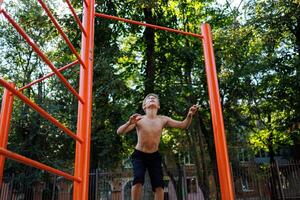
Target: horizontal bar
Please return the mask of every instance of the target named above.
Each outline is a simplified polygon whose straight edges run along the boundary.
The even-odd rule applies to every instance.
[[[50,121],[55,125],[65,132],[68,135],[81,143],[84,141],[70,130],[64,126],[53,117],[40,107],[23,94],[14,88],[6,81],[1,78],[0,79],[0,85],[4,86],[6,88],[10,91],[15,95],[17,96],[25,103],[33,109],[37,111],[41,115]]]
[[[56,74],[53,72],[51,73],[50,73],[47,75],[39,79],[32,82],[31,83],[24,86],[18,90],[18,91],[22,92],[23,90],[28,88],[37,83],[41,82],[46,79]],[[69,68],[70,67],[71,67],[79,63],[79,61],[77,60],[65,66],[58,69],[59,73],[60,72]]]
[[[81,179],[77,177],[71,175],[67,173],[56,169],[48,166],[44,164],[28,158],[16,153],[10,151],[4,148],[0,147],[0,154],[1,154],[6,157],[24,164],[27,165],[43,170],[47,171],[54,174],[61,176],[69,180],[74,181],[81,182]]]
[[[64,77],[55,67],[52,63],[47,57],[47,56],[43,54],[43,53],[33,41],[18,24],[11,18],[5,10],[1,11],[8,20],[15,28],[20,34],[28,43],[33,49],[52,70],[64,84],[81,102],[82,103],[84,103],[83,99],[81,97],[77,92]]]
[[[69,39],[60,26],[57,21],[54,17],[51,12],[47,6],[42,0],[38,0],[38,1],[41,5],[43,9],[44,9],[51,20],[60,34],[64,39],[71,50],[72,52],[76,57],[79,61],[81,65],[85,68],[86,68],[85,64],[84,63],[81,59],[79,55]]]
[[[83,26],[81,21],[77,15],[70,1],[68,0],[64,0],[66,1],[68,6],[72,13],[76,21],[79,26],[79,27],[85,36],[87,36],[87,34]]]
[[[203,36],[199,34],[192,33],[179,30],[174,29],[161,26],[145,23],[137,21],[127,19],[123,18],[121,18],[114,16],[101,13],[95,13],[95,16],[109,19],[121,21],[129,23],[143,26],[148,27],[155,29],[159,29],[162,30],[176,33],[180,34],[187,35],[199,38],[203,38]]]

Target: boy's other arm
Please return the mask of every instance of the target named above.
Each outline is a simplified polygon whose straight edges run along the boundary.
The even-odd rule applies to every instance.
[[[137,122],[141,119],[141,115],[139,114],[133,114],[126,123],[120,126],[117,130],[117,134],[124,134],[130,131],[134,128],[135,128]]]
[[[197,105],[193,105],[189,110],[189,111],[186,117],[183,121],[179,121],[172,119],[168,117],[167,116],[167,121],[166,126],[173,128],[187,129],[190,125],[192,121],[193,116],[196,112],[198,110],[198,106]]]

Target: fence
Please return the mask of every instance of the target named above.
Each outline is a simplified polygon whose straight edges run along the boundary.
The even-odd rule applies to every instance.
[[[279,164],[276,162],[270,166],[260,166],[253,164],[248,164],[240,165],[233,170],[233,174],[235,183],[236,199],[259,199],[263,200],[276,199],[300,199],[300,162],[291,162],[284,164]]]
[[[253,164],[244,164],[233,167],[233,175],[236,199],[244,200],[257,199],[263,200],[276,199],[300,199],[300,162],[289,162],[291,163],[279,165],[275,164],[268,167],[263,167]],[[70,181],[54,175],[42,182],[38,182],[28,185],[17,182],[14,176],[10,177],[7,182],[2,183],[0,200],[72,200],[73,183]],[[111,172],[97,169],[98,170],[91,170],[90,175],[89,200],[131,200],[131,195],[132,173],[131,169]],[[186,167],[184,173],[179,173],[175,169],[171,171],[175,177],[176,183],[180,185],[181,192],[176,192],[175,187],[169,177],[164,176],[165,184],[165,200],[203,200],[204,198],[196,176],[195,169]],[[153,199],[153,195],[148,175],[146,177],[143,192],[143,200]],[[181,178],[178,174],[182,174]]]

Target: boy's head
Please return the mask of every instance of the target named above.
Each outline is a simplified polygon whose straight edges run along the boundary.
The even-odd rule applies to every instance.
[[[144,99],[142,105],[144,112],[146,109],[146,105],[149,103],[157,103],[158,109],[160,108],[159,98],[157,94],[151,93],[149,93]]]

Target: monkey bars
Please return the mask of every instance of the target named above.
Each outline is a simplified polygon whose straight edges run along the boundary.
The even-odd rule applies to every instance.
[[[31,82],[31,83],[26,85],[19,89],[20,93],[21,92],[25,89],[29,88],[34,85],[41,82],[46,79],[54,75],[55,75],[54,71],[53,73],[49,73],[49,74],[35,81]],[[58,69],[59,72],[63,71],[79,63],[79,61],[77,60],[69,64],[65,65],[65,66]]]
[[[57,69],[53,64],[47,57],[39,48],[34,42],[19,25],[13,20],[5,10],[2,10],[2,13],[13,26],[32,48],[40,57],[51,69],[72,93],[82,102],[83,102],[83,100],[76,91],[69,83],[65,78]]]
[[[75,18],[76,21],[79,26],[80,29],[84,35],[85,36],[87,36],[86,31],[85,31],[83,26],[81,22],[74,9],[69,0],[65,0],[68,6],[72,13],[74,18]]]
[[[38,1],[43,8],[46,12],[48,16],[51,20],[55,26],[58,31],[61,35],[68,45],[72,52],[76,57],[82,66],[85,68],[85,64],[84,64],[76,50],[66,35],[61,28],[57,21],[54,17],[51,12],[47,6],[42,0],[38,0]],[[82,27],[80,26],[79,26],[80,28]],[[77,19],[76,17],[75,19]],[[82,30],[84,30],[83,28]],[[73,14],[73,11],[72,12]],[[85,31],[84,32],[85,34]]]
[[[15,88],[14,84],[6,81],[0,77],[0,85],[4,87],[4,93],[2,103],[0,119],[0,184],[2,183],[3,171],[4,169],[5,157],[19,162],[63,177],[69,180],[73,181],[74,186],[73,193],[73,199],[80,200],[84,200],[88,199],[89,157],[90,151],[89,147],[90,139],[91,110],[92,94],[92,66],[93,60],[91,58],[93,54],[93,28],[94,0],[89,0],[89,4],[84,3],[84,17],[82,23],[76,14],[69,0],[66,0],[69,7],[82,33],[82,49],[80,56],[77,51],[64,32],[44,1],[37,0],[46,13],[55,27],[77,59],[61,68],[57,69],[54,65],[33,40],[14,20],[4,9],[0,8],[0,12],[39,56],[50,68],[53,72],[39,79],[34,81],[19,89]],[[51,122],[63,131],[69,136],[76,141],[75,167],[74,175],[72,175],[39,162],[7,150],[8,137],[9,129],[13,107],[13,101],[15,95],[17,97],[30,107],[36,111],[46,119]],[[78,115],[77,130],[76,134],[62,124],[42,108],[22,93],[22,91],[54,75],[56,75],[73,95],[77,97],[78,101]],[[80,64],[80,80],[79,93],[75,90],[60,72],[78,64]]]
[[[219,93],[217,74],[214,55],[211,30],[209,24],[201,24],[202,35],[169,28],[122,18],[101,13],[95,13],[95,0],[83,0],[83,18],[81,22],[69,0],[65,0],[72,14],[82,33],[81,50],[80,57],[77,51],[61,28],[59,24],[43,0],[37,0],[46,13],[77,59],[58,70],[53,64],[26,33],[9,15],[5,10],[0,8],[0,12],[12,25],[32,48],[49,67],[53,72],[17,90],[12,82],[10,83],[0,78],[0,85],[5,86],[0,117],[0,184],[2,181],[5,159],[6,157],[17,161],[64,177],[69,180],[73,181],[73,200],[88,200],[89,167],[92,101],[93,64],[94,32],[94,23],[95,17],[100,17],[148,27],[194,37],[202,40],[203,44],[205,62],[212,119],[220,185],[221,187],[221,195],[223,200],[234,200],[234,191],[227,149],[226,139]],[[14,96],[16,96],[29,106],[55,125],[76,141],[76,145],[74,175],[69,174],[10,151],[6,149],[11,118]],[[74,133],[23,94],[22,91],[54,75],[57,76],[69,90],[78,100],[77,132]],[[80,74],[79,93],[73,88],[60,72],[79,63],[80,64]],[[0,7],[3,1],[0,0]]]

